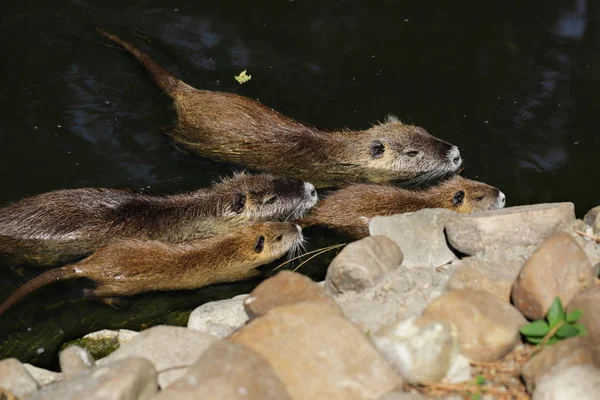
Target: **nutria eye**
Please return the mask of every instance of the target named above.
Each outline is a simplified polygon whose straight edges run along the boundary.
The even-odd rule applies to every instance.
[[[409,156],[410,157],[414,157],[418,155],[419,153],[420,152],[416,150],[412,150],[405,153],[405,154]]]
[[[371,143],[370,152],[373,158],[380,158],[384,155],[385,148],[384,144],[381,142],[376,140]]]
[[[476,201],[482,201],[484,198],[484,196],[478,196],[480,197],[476,197]]]
[[[452,202],[455,206],[462,205],[465,194],[463,190],[459,190],[461,191],[456,192],[452,200]]]
[[[282,235],[280,235],[276,237],[275,241],[281,241],[282,239]]]
[[[263,251],[264,247],[264,243],[265,237],[261,235],[257,240],[254,250],[257,253],[259,253]]]
[[[236,193],[232,206],[233,210],[238,214],[242,213],[244,209],[246,200],[246,195],[243,193]]]
[[[276,203],[274,202],[278,199],[276,198],[278,197],[274,196],[264,201],[264,204],[271,204]]]

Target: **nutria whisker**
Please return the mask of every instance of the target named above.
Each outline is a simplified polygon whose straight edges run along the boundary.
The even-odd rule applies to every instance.
[[[273,269],[273,271],[278,269],[287,264],[295,260],[306,256],[311,254],[324,252],[335,249],[336,248],[342,247],[346,245],[346,243],[342,243],[340,244],[332,245],[306,252],[305,253],[295,257],[289,259],[279,265]],[[313,258],[312,256],[309,260]]]

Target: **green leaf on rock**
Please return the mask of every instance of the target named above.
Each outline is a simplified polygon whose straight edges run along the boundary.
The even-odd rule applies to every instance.
[[[556,336],[560,338],[567,338],[571,337],[576,336],[579,334],[579,330],[576,326],[569,324],[563,324],[556,332]]]
[[[572,325],[578,330],[578,335],[583,336],[588,334],[588,332],[584,325],[580,324],[576,324]]]
[[[553,337],[546,342],[546,345],[550,345],[555,343],[559,341],[560,339],[555,336]]]
[[[520,333],[525,336],[530,337],[544,337],[548,333],[550,329],[547,322],[542,320],[538,320],[530,323],[520,328]]]
[[[475,384],[479,386],[484,385],[486,383],[486,379],[485,376],[481,375],[477,375],[475,379]]]
[[[526,337],[526,340],[533,344],[538,344],[542,342],[543,338],[544,337]]]
[[[572,323],[576,323],[582,314],[582,311],[577,309],[567,314],[566,317],[567,322]]]
[[[564,309],[563,308],[562,303],[559,297],[555,297],[555,298],[551,305],[546,317],[551,329],[557,325],[561,321],[565,319]]]

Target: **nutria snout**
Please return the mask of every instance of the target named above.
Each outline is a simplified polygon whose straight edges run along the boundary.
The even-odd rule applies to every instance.
[[[159,87],[173,99],[177,117],[176,125],[166,131],[177,143],[201,155],[224,161],[238,163],[257,170],[310,181],[318,187],[332,186],[356,182],[384,182],[397,181],[409,183],[427,181],[453,174],[458,170],[462,162],[458,148],[431,135],[421,127],[403,124],[396,117],[390,117],[384,122],[365,130],[345,130],[326,132],[299,123],[253,100],[236,94],[196,89],[178,79],[139,49],[110,33],[97,29],[101,34],[131,54],[145,67]]]

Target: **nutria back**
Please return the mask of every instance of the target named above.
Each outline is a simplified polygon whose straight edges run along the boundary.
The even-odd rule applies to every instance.
[[[417,211],[426,208],[443,208],[466,214],[501,208],[505,206],[505,195],[495,187],[480,182],[455,176],[425,190],[409,190],[389,185],[371,184],[357,184],[346,187],[334,192],[319,202],[309,216],[299,221],[302,226],[322,225],[357,238],[367,236],[370,221],[373,217],[398,214]]]
[[[196,89],[176,78],[142,51],[112,34],[98,29],[101,34],[134,56],[149,73],[162,90],[173,99],[177,115],[177,124],[167,132],[176,142],[201,155],[225,161],[238,163],[257,170],[311,181],[318,187],[345,184],[351,182],[387,182],[391,181],[422,182],[453,174],[458,170],[462,162],[458,148],[429,134],[425,129],[401,123],[398,119],[393,117],[366,130],[345,130],[329,132],[306,126],[262,105],[254,100],[235,94]]]
[[[236,227],[259,221],[294,219],[300,217],[316,204],[317,194],[314,186],[306,182],[263,174],[253,175],[241,173],[213,185],[212,187],[185,194],[166,196],[148,195],[127,190],[91,188],[55,191],[28,198],[0,210],[0,253],[11,261],[33,265],[51,265],[86,255],[112,240],[123,238],[134,238],[142,240],[157,240],[174,243],[225,233]]]

